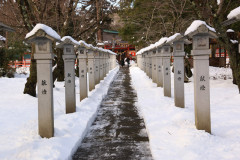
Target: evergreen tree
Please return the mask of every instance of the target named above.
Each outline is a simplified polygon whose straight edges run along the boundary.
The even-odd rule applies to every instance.
[[[124,39],[136,45],[140,48],[147,46],[157,41],[164,36],[169,36],[177,32],[183,33],[192,22],[194,20],[201,20],[205,21],[213,27],[215,28],[217,33],[219,37],[217,40],[220,46],[228,51],[232,70],[234,79],[234,83],[238,85],[239,91],[240,93],[240,56],[238,52],[238,48],[237,44],[232,44],[226,32],[229,27],[233,29],[238,32],[240,28],[240,22],[231,25],[231,26],[226,27],[222,25],[223,20],[224,21],[231,10],[239,6],[240,6],[240,0],[220,0],[218,5],[218,0],[149,0],[134,0],[130,1],[122,0],[120,13],[124,26],[120,31],[120,33]]]

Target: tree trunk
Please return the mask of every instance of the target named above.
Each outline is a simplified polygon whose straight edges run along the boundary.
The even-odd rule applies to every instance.
[[[236,84],[238,86],[239,92],[240,94],[240,56],[238,52],[238,44],[233,44],[231,48],[230,49],[229,58],[230,56],[230,64],[232,69],[233,77],[233,84]]]
[[[76,78],[77,77],[79,77],[79,60],[77,58],[77,65],[75,71]]]
[[[63,51],[61,49],[57,49],[57,55],[56,62],[57,60],[56,64],[57,62],[56,66],[57,65],[53,72],[53,82],[54,84],[55,80],[60,81],[58,82],[63,81],[64,81],[64,62],[62,57]]]
[[[237,81],[236,81],[234,68],[230,65],[232,67],[230,67],[232,70],[233,82],[233,84],[237,85]]]
[[[214,28],[220,33],[218,40],[219,40],[221,46],[225,46],[223,47],[228,51],[230,62],[230,66],[232,70],[233,76],[233,84],[237,84],[239,91],[240,94],[240,56],[238,52],[238,44],[233,44],[230,42],[230,38],[226,33],[226,28],[221,24],[223,20],[222,16],[217,18],[215,18],[214,24],[215,24]]]
[[[24,92],[22,93],[27,94],[28,94],[34,97],[36,97],[36,92],[37,76],[37,66],[35,58],[34,60],[34,55],[35,49],[33,44],[32,46],[32,54],[31,58],[30,73],[29,78],[28,76],[27,81],[25,85]]]

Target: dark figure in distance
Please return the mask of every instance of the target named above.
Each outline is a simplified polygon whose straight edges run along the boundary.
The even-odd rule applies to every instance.
[[[124,55],[122,55],[121,58],[121,66],[123,67],[125,62],[124,61]]]
[[[126,59],[127,64],[128,62],[128,68],[130,65],[130,60],[129,55]]]

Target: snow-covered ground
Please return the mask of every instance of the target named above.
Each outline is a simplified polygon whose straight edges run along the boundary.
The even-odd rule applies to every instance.
[[[158,87],[147,77],[145,73],[135,66],[134,62],[131,62],[131,69],[132,83],[138,94],[138,100],[137,104],[145,121],[150,140],[150,145],[153,156],[156,160],[164,159],[169,160],[240,160],[240,96],[238,92],[237,86],[232,84],[231,69],[210,67],[211,105],[212,135],[196,129],[194,123],[193,78],[190,83],[185,84],[185,94],[186,108],[178,108],[174,106],[173,87],[172,88],[172,98],[163,97],[163,89]],[[79,89],[78,79],[76,79],[77,109],[77,113],[65,114],[64,83],[57,82],[54,91],[54,108],[55,130],[55,137],[48,139],[39,137],[37,126],[37,98],[22,94],[25,82],[29,72],[25,67],[16,71],[19,73],[25,72],[26,75],[21,74],[16,74],[16,78],[0,78],[0,158],[2,160],[10,160],[14,159],[23,160],[44,160],[49,159],[53,160],[68,159],[81,141],[87,130],[88,126],[92,123],[99,105],[116,73],[117,69],[111,71],[105,79],[90,94],[89,98],[79,102]]]
[[[55,83],[56,87],[54,89],[54,122],[55,126],[54,128],[55,132],[54,137],[49,139],[41,138],[38,134],[37,99],[28,95],[23,94],[24,85],[29,72],[27,68],[17,69],[17,73],[25,73],[27,75],[21,74],[16,74],[14,78],[0,78],[0,153],[0,160],[57,160],[68,159],[81,141],[96,115],[96,113],[102,99],[106,94],[109,86],[117,72],[119,68],[116,68],[110,72],[104,80],[96,86],[96,89],[89,93],[89,97],[80,102],[79,101],[79,83],[77,78],[76,81],[76,97],[77,113],[65,114],[65,91],[63,82],[59,82]]]
[[[211,116],[212,134],[196,129],[194,119],[194,103],[193,78],[191,78],[191,82],[185,84],[185,108],[178,108],[174,106],[173,79],[173,72],[172,75],[172,98],[164,97],[163,94],[163,89],[159,87],[148,78],[144,72],[137,67],[131,67],[130,71],[132,78],[132,83],[137,92],[138,98],[137,106],[138,106],[141,113],[144,118],[150,141],[150,146],[154,159],[159,160],[163,159],[168,160],[240,160],[240,95],[237,86],[232,84],[232,77],[231,70],[227,68],[220,68],[210,67],[210,76],[211,112]]]

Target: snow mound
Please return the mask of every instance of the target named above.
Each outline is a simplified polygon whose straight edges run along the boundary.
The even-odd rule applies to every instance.
[[[16,73],[19,74],[30,74],[30,67],[18,67],[20,68],[16,68]]]
[[[216,32],[216,30],[208,25],[207,25],[205,21],[197,20],[193,21],[192,23],[187,29],[184,34],[184,35],[188,35],[188,34],[193,32],[196,31],[199,26],[204,25],[210,30],[214,32]]]
[[[234,30],[230,29],[228,29],[227,32],[234,32]]]
[[[232,72],[230,68],[225,68],[213,67],[209,67],[209,75],[210,79],[216,80],[217,79],[222,79],[227,80],[225,79],[230,79],[234,78],[232,76]]]
[[[58,40],[62,39],[61,38],[57,33],[56,31],[55,31],[50,27],[44,24],[42,24],[38,23],[33,29],[32,31],[27,34],[25,38],[27,39],[28,38],[34,35],[37,31],[41,29],[41,30],[45,31],[48,35]]]
[[[231,38],[231,41],[230,39],[231,43],[236,44],[239,42],[236,40],[232,40]]]
[[[6,38],[0,35],[0,40],[2,41],[6,41]]]
[[[233,10],[228,14],[227,18],[230,19],[234,18],[238,16],[240,17],[240,6],[238,7]]]

